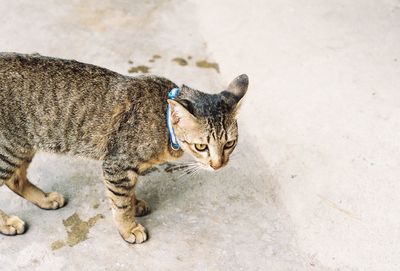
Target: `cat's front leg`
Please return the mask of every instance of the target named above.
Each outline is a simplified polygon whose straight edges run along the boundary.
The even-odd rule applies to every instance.
[[[124,240],[130,243],[141,243],[147,240],[147,234],[145,228],[136,222],[135,218],[135,214],[142,215],[149,212],[149,208],[145,202],[136,199],[134,188],[137,181],[137,175],[134,171],[128,170],[122,170],[117,166],[108,166],[106,162],[103,166],[104,181],[107,189],[107,196],[109,197],[115,222],[120,233]]]

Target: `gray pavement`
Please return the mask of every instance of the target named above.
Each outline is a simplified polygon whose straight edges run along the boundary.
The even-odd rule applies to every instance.
[[[36,156],[29,172],[30,179],[47,191],[56,190],[68,197],[68,206],[56,211],[44,211],[16,196],[4,186],[0,190],[0,208],[25,220],[30,226],[26,234],[15,237],[0,237],[0,270],[341,270],[400,270],[400,206],[399,192],[400,160],[400,45],[400,2],[395,0],[265,1],[169,1],[165,0],[141,1],[23,1],[0,1],[0,51],[34,52],[96,64],[126,74],[148,72],[168,77],[177,83],[215,92],[223,88],[238,74],[247,73],[250,78],[250,87],[240,115],[240,142],[235,156],[228,167],[217,173],[204,172],[192,178],[180,177],[180,173],[167,173],[162,166],[140,180],[138,194],[152,205],[153,213],[139,220],[150,231],[150,239],[142,245],[129,245],[122,240],[114,227],[102,183],[99,162],[42,153]]]

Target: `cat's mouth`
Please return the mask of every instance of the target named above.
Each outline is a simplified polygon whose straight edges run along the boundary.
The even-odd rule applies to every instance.
[[[209,167],[210,167],[212,171],[216,171],[219,170],[225,166],[227,164],[217,164],[219,165],[210,164]]]

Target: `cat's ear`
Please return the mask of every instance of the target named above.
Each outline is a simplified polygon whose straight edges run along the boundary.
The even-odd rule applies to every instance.
[[[235,78],[229,85],[227,89],[227,90],[222,92],[223,95],[233,97],[234,101],[232,105],[232,111],[233,115],[237,116],[238,113],[240,108],[242,99],[246,93],[248,88],[249,82],[248,76],[246,74],[242,74]]]
[[[229,85],[227,91],[234,95],[238,103],[239,103],[242,98],[243,98],[247,91],[249,83],[249,79],[247,75],[246,74],[242,74],[235,78]]]
[[[197,121],[196,117],[191,114],[187,108],[180,103],[174,100],[168,99],[167,101],[171,108],[171,118],[172,122],[174,125],[178,125],[185,128],[189,128],[194,126],[197,122]]]

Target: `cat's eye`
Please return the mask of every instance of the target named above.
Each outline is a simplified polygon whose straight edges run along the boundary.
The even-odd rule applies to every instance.
[[[230,140],[232,141],[228,141],[225,145],[224,147],[226,148],[230,148],[234,146],[236,141],[237,140]]]
[[[197,151],[205,151],[207,149],[207,145],[205,144],[195,144],[195,147]]]

